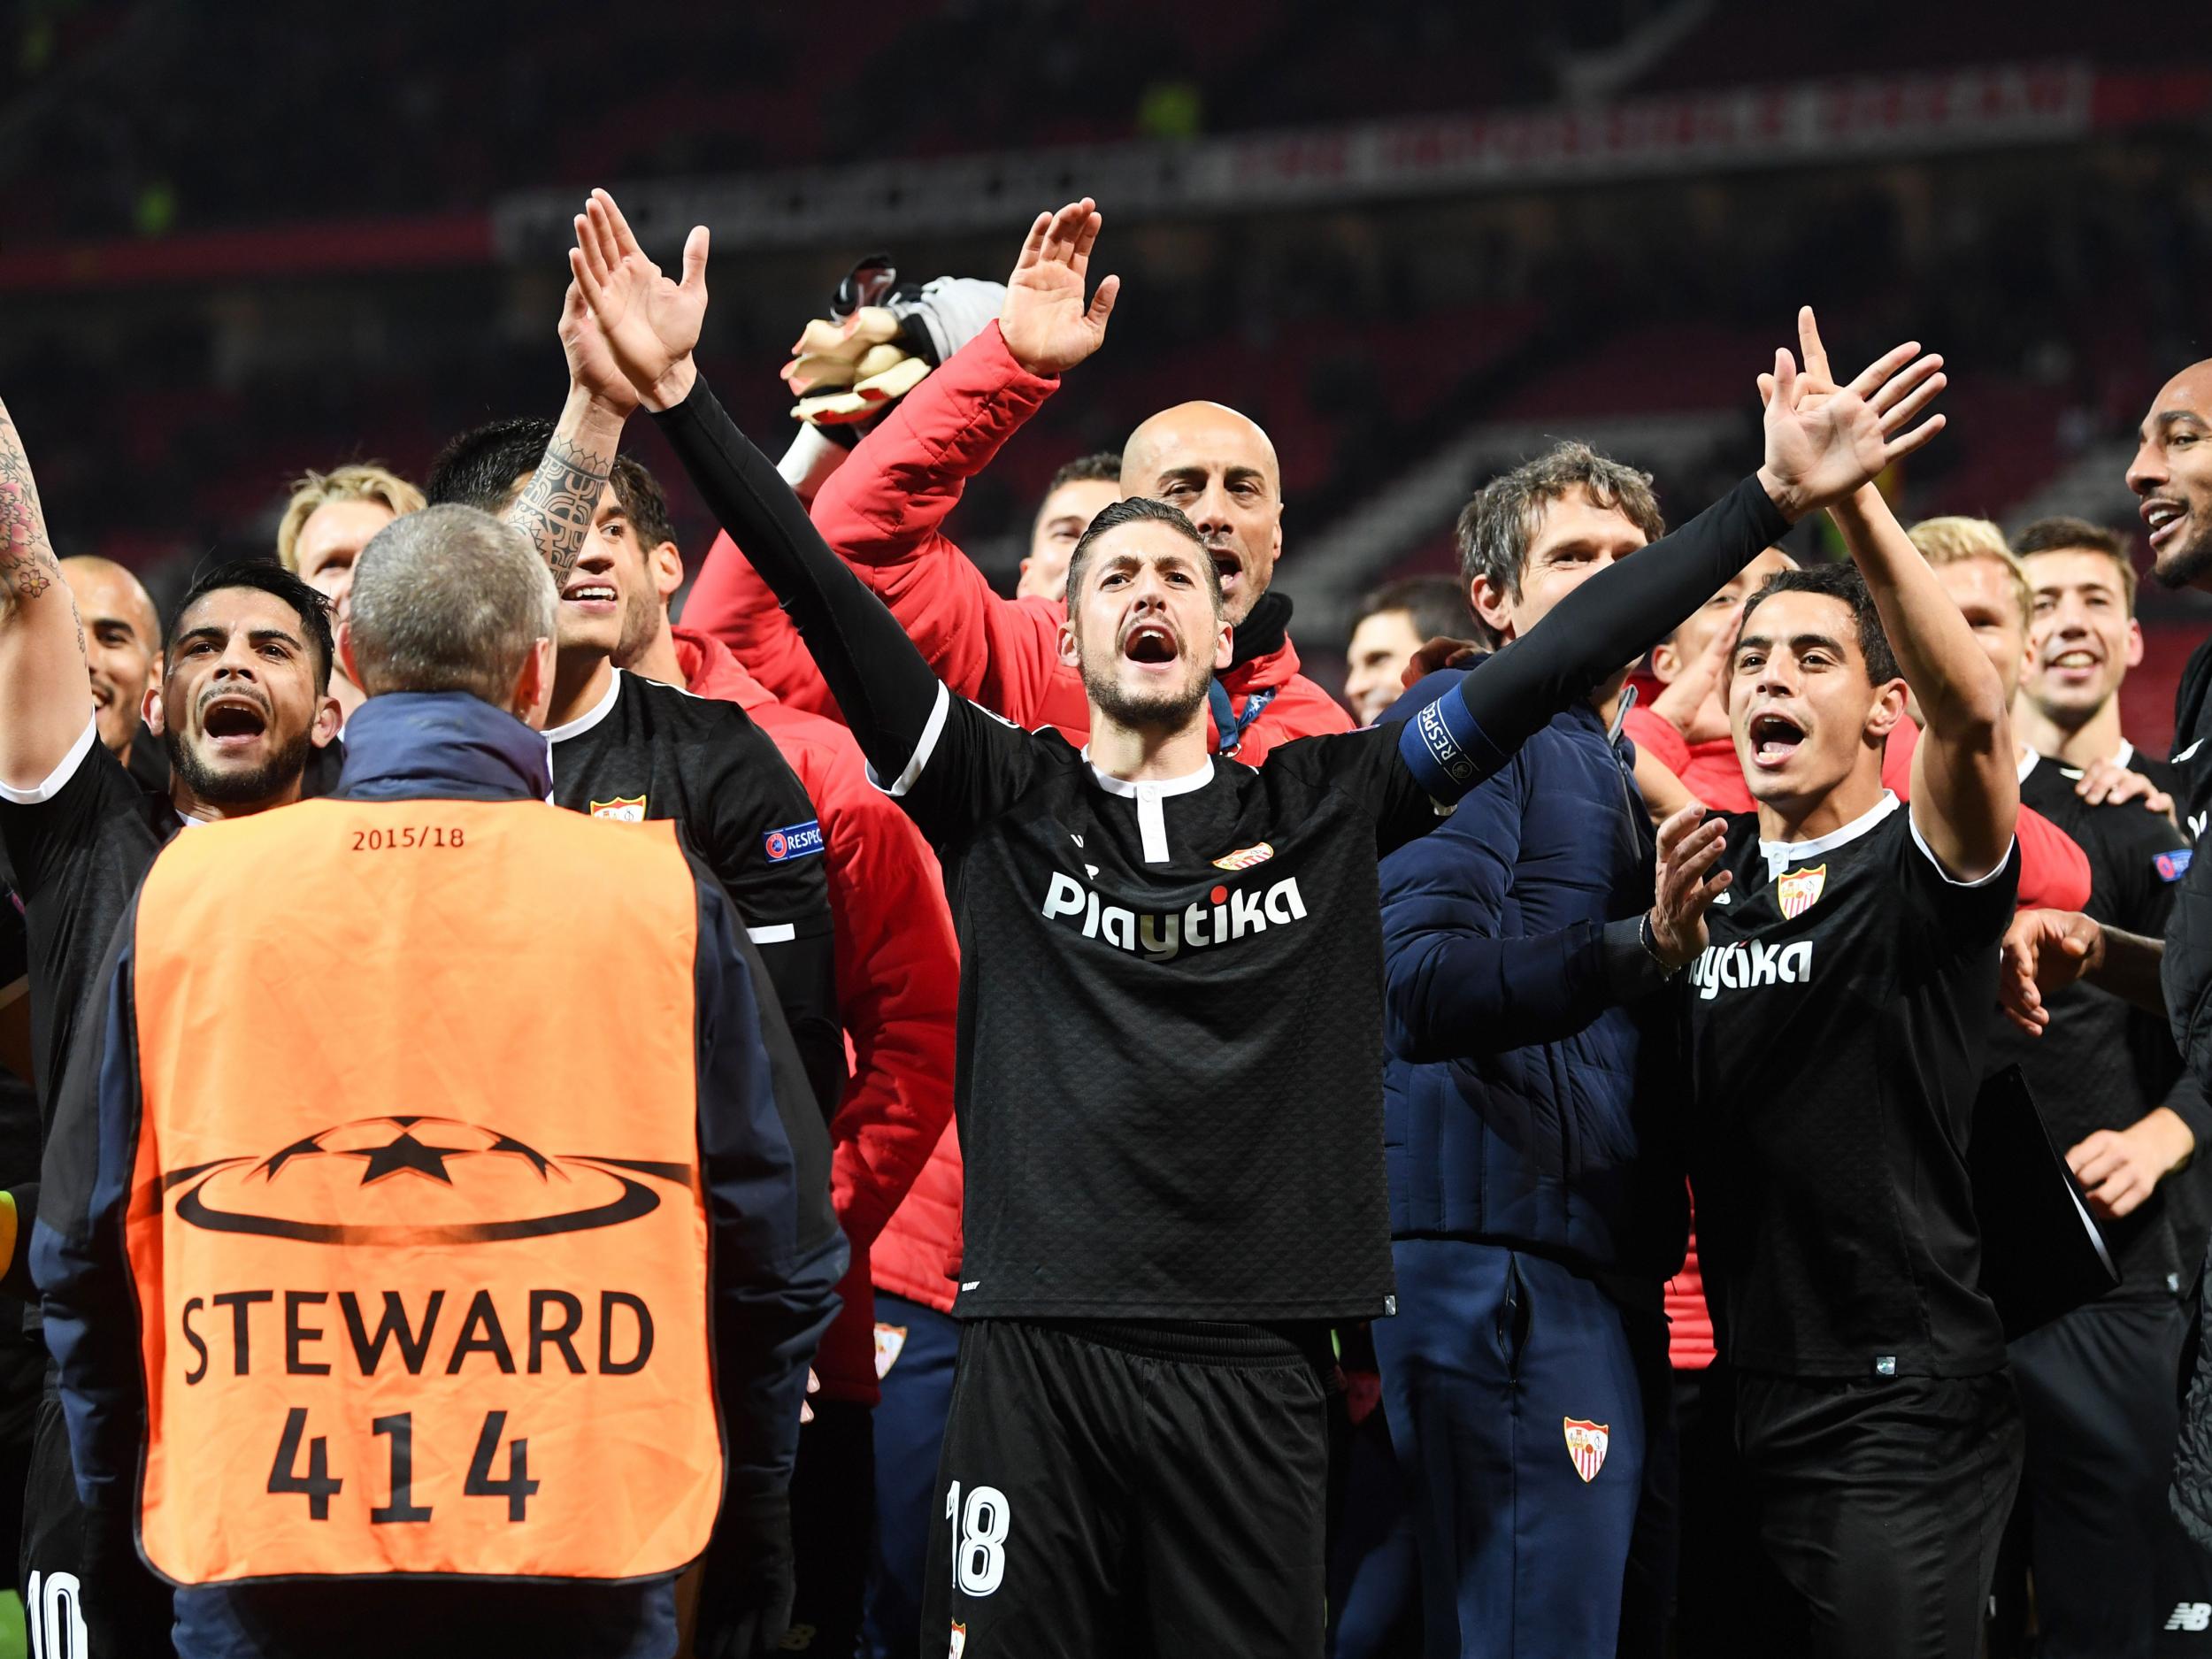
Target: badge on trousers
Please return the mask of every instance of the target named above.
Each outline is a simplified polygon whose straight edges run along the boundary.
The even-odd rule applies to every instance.
[[[1586,1484],[1593,1480],[1602,1466],[1609,1444],[1609,1426],[1585,1420],[1563,1418],[1564,1438],[1571,1458],[1577,1471]]]

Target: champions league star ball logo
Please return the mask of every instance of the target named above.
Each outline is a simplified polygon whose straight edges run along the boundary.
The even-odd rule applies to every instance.
[[[1820,897],[1824,887],[1826,867],[1824,864],[1803,870],[1786,872],[1779,878],[1778,884],[1780,908],[1785,918],[1793,919],[1810,908]]]
[[[1575,1469],[1586,1485],[1592,1481],[1602,1467],[1609,1445],[1609,1426],[1585,1420],[1563,1418],[1565,1443]]]
[[[666,1191],[689,1192],[691,1165],[587,1155],[549,1155],[504,1133],[450,1118],[409,1115],[359,1119],[316,1132],[265,1156],[234,1156],[163,1174],[161,1190],[180,1222],[205,1230],[344,1246],[457,1245],[538,1238],[619,1225],[652,1213]]]

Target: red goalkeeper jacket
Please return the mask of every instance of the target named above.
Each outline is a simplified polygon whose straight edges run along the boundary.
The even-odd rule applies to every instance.
[[[905,1297],[949,1315],[953,1308],[960,1256],[964,1170],[956,1125],[949,1125],[922,1173],[873,1244],[870,1268],[877,1292]]]
[[[853,1071],[832,1125],[832,1200],[851,1250],[851,1266],[839,1289],[844,1308],[821,1340],[815,1365],[825,1397],[873,1402],[876,1397],[871,1253],[942,1141],[951,1148],[953,1236],[938,1248],[940,1279],[957,1246],[958,1144],[947,1129],[952,1116],[958,964],[956,946],[938,861],[897,803],[869,783],[857,746],[842,725],[779,703],[717,639],[679,627],[674,637],[688,691],[739,703],[770,737],[799,777],[819,815],[828,856],[840,1017],[847,1034]],[[931,1202],[918,1220],[944,1210],[941,1176],[931,1181]],[[915,1252],[903,1240],[890,1253],[902,1263]]]
[[[1028,729],[1052,725],[1078,745],[1087,739],[1087,706],[1079,675],[1058,662],[1056,641],[1065,609],[1062,602],[1003,598],[941,530],[966,484],[1057,387],[1057,378],[1032,375],[1015,361],[995,323],[924,380],[884,418],[815,498],[810,515],[824,538],[887,603],[941,680],[954,691]],[[686,606],[686,624],[717,636],[781,702],[832,715],[835,705],[796,631],[729,537],[715,541]],[[1237,721],[1251,717],[1233,751],[1236,759],[1256,765],[1274,746],[1297,738],[1351,730],[1351,718],[1320,687],[1300,674],[1297,654],[1286,637],[1239,662],[1219,678]],[[1221,735],[1210,718],[1210,741],[1219,749]],[[1256,714],[1249,714],[1254,696],[1265,699]]]

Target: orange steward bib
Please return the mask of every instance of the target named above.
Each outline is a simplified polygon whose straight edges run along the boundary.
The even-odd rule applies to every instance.
[[[152,865],[136,911],[134,991],[142,1110],[127,1229],[150,1403],[139,1525],[146,1558],[171,1581],[194,1586],[288,1575],[415,1573],[616,1580],[675,1572],[704,1551],[724,1479],[709,1350],[709,1244],[696,1134],[694,880],[668,824],[612,825],[534,803],[317,801],[180,833]]]

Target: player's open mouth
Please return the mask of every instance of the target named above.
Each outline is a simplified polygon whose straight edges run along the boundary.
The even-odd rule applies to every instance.
[[[1805,739],[1802,729],[1788,716],[1769,711],[1753,716],[1747,728],[1755,764],[1764,769],[1778,768],[1786,764]]]
[[[2085,675],[2093,672],[2100,664],[2101,659],[2095,652],[2085,648],[2074,647],[2060,652],[2047,660],[2047,670],[2068,676]]]
[[[243,697],[221,696],[202,707],[202,728],[208,741],[219,749],[244,747],[259,739],[268,728],[265,711],[257,704]]]
[[[1179,654],[1173,632],[1161,622],[1143,621],[1132,626],[1123,640],[1123,654],[1131,661],[1148,665],[1171,664],[1179,659]]]
[[[2148,533],[2148,540],[2154,551],[2161,549],[2166,541],[2173,538],[2189,515],[2185,503],[2164,498],[2154,498],[2144,501],[2139,512]]]
[[[593,580],[572,583],[562,592],[563,602],[591,611],[611,611],[617,603],[618,595],[612,585],[603,581]]]

